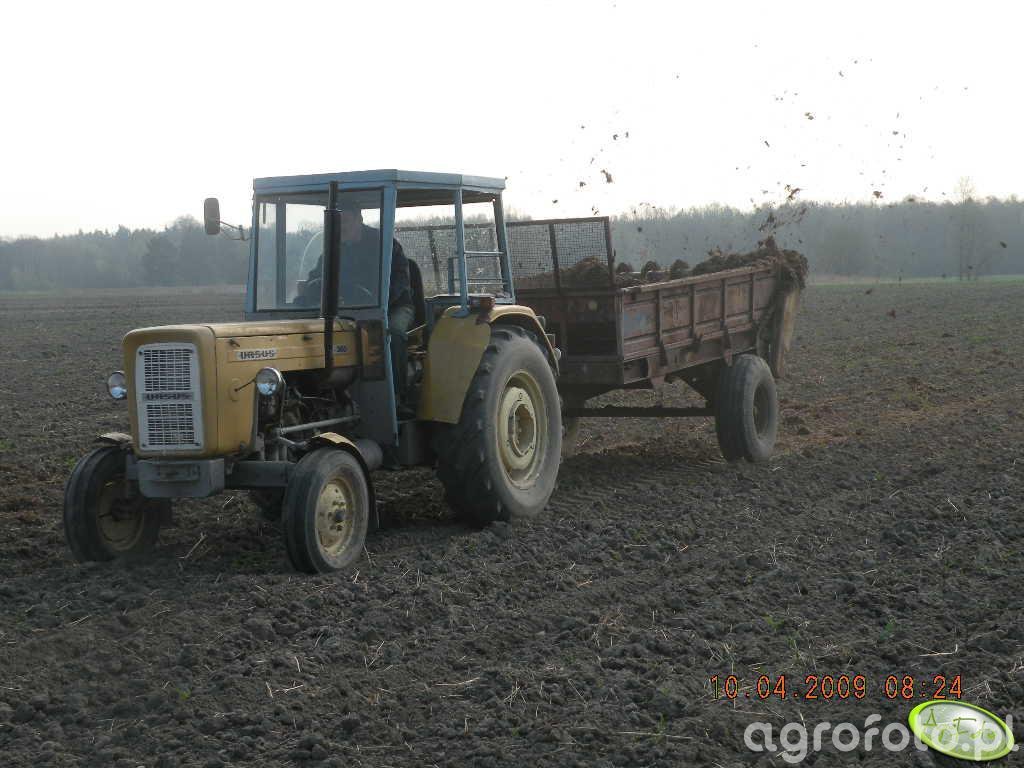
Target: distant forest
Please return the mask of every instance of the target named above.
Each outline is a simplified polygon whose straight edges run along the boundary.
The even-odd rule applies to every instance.
[[[780,206],[747,211],[716,205],[677,211],[646,207],[612,218],[613,239],[619,262],[627,261],[637,270],[648,260],[667,266],[678,258],[695,265],[714,247],[726,252],[747,252],[770,233],[781,246],[804,252],[810,263],[812,282],[815,275],[892,279],[903,277],[968,277],[1024,273],[1024,203],[1015,198],[974,200],[965,189],[957,202],[935,203],[907,199],[898,203],[836,204],[790,201]],[[206,235],[200,222],[183,216],[161,231],[125,229],[41,238],[0,239],[0,290],[15,291],[150,286],[189,286],[244,283],[246,275],[248,243]]]

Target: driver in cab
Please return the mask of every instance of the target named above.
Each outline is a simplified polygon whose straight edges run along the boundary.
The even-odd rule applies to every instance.
[[[371,294],[366,286],[377,285],[376,273],[379,269],[380,231],[363,223],[362,211],[355,201],[345,200],[339,203],[341,227],[341,249],[339,271],[339,295],[343,304],[365,304]],[[408,332],[413,325],[415,315],[413,303],[408,261],[400,243],[393,239],[388,310],[388,324],[390,329],[402,333]],[[323,253],[308,276],[306,292],[311,289],[319,294],[323,269]]]

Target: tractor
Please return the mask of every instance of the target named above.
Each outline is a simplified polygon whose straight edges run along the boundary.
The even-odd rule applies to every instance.
[[[63,519],[69,548],[79,562],[141,557],[152,551],[176,499],[206,497],[245,489],[263,513],[280,521],[289,560],[299,572],[322,573],[347,568],[362,554],[368,532],[380,525],[374,489],[374,471],[434,466],[448,503],[462,520],[477,526],[539,514],[553,492],[560,463],[562,426],[557,380],[560,354],[540,315],[515,301],[500,179],[452,174],[383,170],[255,179],[245,306],[242,322],[174,325],[131,330],[123,339],[123,366],[106,381],[110,396],[127,404],[131,433],[107,433],[75,466],[65,487]],[[429,230],[433,257],[429,271],[407,259],[413,319],[398,328],[388,308],[399,220],[438,212],[444,226]],[[208,198],[203,212],[207,234],[218,235],[228,227],[245,239],[245,228],[222,223],[217,198]],[[343,211],[358,211],[364,227],[357,247],[343,236]]]

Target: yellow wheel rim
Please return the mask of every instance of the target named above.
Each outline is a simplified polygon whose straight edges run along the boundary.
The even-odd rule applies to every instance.
[[[532,487],[544,463],[548,445],[546,432],[547,416],[543,396],[538,382],[529,372],[521,370],[512,375],[507,382],[499,402],[497,429],[498,448],[503,470],[514,486],[525,489]]]
[[[127,485],[123,478],[106,483],[100,492],[97,505],[97,521],[100,535],[111,552],[121,552],[129,550],[138,542],[144,528],[143,505],[140,498],[131,499],[126,496]]]
[[[325,484],[318,498],[316,508],[316,529],[319,546],[326,555],[336,557],[349,546],[355,533],[355,526],[353,520],[353,512],[355,508],[353,491],[350,485],[340,476]]]

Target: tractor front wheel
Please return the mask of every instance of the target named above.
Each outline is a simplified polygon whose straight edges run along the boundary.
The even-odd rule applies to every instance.
[[[126,453],[118,446],[104,446],[94,449],[77,462],[65,487],[63,518],[66,539],[74,557],[80,562],[104,561],[145,556],[155,547],[162,519],[169,511],[169,501],[144,498],[125,476]]]
[[[352,564],[362,554],[368,529],[370,500],[369,481],[359,461],[348,451],[331,448],[320,448],[304,456],[297,464],[285,490],[282,519],[288,556],[296,570],[309,573],[325,573],[342,569]]]
[[[483,526],[495,521],[534,516],[543,509],[555,487],[561,454],[562,430],[559,397],[553,372],[544,352],[535,338],[518,326],[493,326],[491,337],[465,398],[458,424],[441,426],[435,436],[434,446],[438,459],[438,476],[446,491],[446,500],[462,519],[474,525]]]

